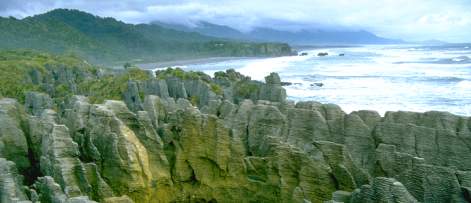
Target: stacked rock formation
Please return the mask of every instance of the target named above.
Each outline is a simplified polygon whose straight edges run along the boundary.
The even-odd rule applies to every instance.
[[[121,100],[108,100],[98,104],[91,103],[86,96],[75,95],[57,104],[51,94],[28,92],[25,105],[8,98],[0,99],[0,202],[220,202],[465,202],[470,201],[471,181],[471,119],[442,112],[415,113],[411,112],[389,112],[383,117],[373,111],[359,111],[346,114],[337,105],[312,102],[294,102],[286,100],[286,94],[276,73],[266,76],[265,83],[254,81],[232,70],[216,73],[215,78],[154,77],[145,81],[129,81]],[[212,85],[221,86],[221,92]]]

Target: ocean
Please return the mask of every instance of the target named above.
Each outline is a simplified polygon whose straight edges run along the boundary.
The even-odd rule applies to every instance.
[[[232,68],[256,80],[262,80],[271,72],[278,72],[283,82],[289,82],[294,84],[285,87],[287,91],[288,99],[296,101],[312,100],[324,103],[333,103],[338,105],[347,113],[358,110],[374,110],[382,114],[388,111],[413,111],[417,112],[434,111],[447,111],[458,115],[471,116],[471,44],[455,44],[453,45],[430,46],[416,45],[391,45],[383,46],[375,45],[334,48],[323,48],[300,50],[299,53],[307,53],[307,56],[294,56],[271,58],[249,58],[205,63],[191,64],[180,67],[186,70],[202,71],[211,75],[215,72]],[[329,56],[317,56],[321,52],[326,52]]]

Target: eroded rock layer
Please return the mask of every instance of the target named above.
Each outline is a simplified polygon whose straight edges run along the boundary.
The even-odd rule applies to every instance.
[[[221,202],[468,202],[471,189],[471,119],[442,112],[415,113],[411,112],[389,112],[383,117],[372,111],[359,111],[346,114],[337,105],[312,102],[292,102],[287,100],[278,75],[274,73],[266,77],[266,83],[258,82],[230,70],[217,73],[214,79],[203,75],[190,78],[163,73],[147,80],[128,80],[121,100],[107,100],[97,103],[91,102],[87,96],[73,95],[57,103],[52,94],[33,92],[27,93],[25,104],[6,98],[0,99],[0,202]]]

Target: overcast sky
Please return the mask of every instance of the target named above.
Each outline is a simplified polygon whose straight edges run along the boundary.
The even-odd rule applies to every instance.
[[[469,42],[471,38],[471,0],[291,0],[285,1],[275,0],[168,0],[63,0],[0,0],[0,15],[20,18],[41,13],[56,8],[73,8],[83,10],[101,16],[110,16],[129,23],[145,23],[156,20],[167,22],[175,22],[189,24],[202,20],[231,26],[241,30],[246,31],[258,26],[266,26],[279,29],[287,29],[294,30],[302,28],[340,29],[367,30],[384,37],[397,38],[408,40],[424,40],[435,39],[453,42]]]

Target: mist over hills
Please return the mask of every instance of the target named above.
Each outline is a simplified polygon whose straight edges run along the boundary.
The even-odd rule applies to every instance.
[[[166,28],[153,24],[128,24],[109,17],[101,17],[77,10],[61,9],[56,9],[46,13],[22,19],[8,18],[0,18],[0,41],[1,39],[0,49],[33,49],[55,53],[72,53],[83,57],[92,62],[102,64],[120,63],[130,61],[153,61],[172,60],[190,58],[225,56],[277,56],[290,54],[291,50],[288,45],[279,43],[255,43],[239,42],[232,40],[225,40],[215,37],[205,36],[198,33],[184,32]]]
[[[208,36],[218,37],[222,38],[252,41],[263,41],[288,43],[292,45],[323,45],[327,44],[331,45],[360,44],[388,44],[403,43],[402,40],[389,39],[380,37],[370,32],[363,30],[354,31],[348,30],[325,30],[321,29],[315,30],[309,30],[291,31],[279,30],[271,28],[259,27],[253,29],[249,32],[242,32],[234,28],[228,26],[215,24],[203,21],[198,22],[193,26],[189,26],[181,24],[174,24],[155,21],[153,24],[167,28],[187,32],[193,32]]]

